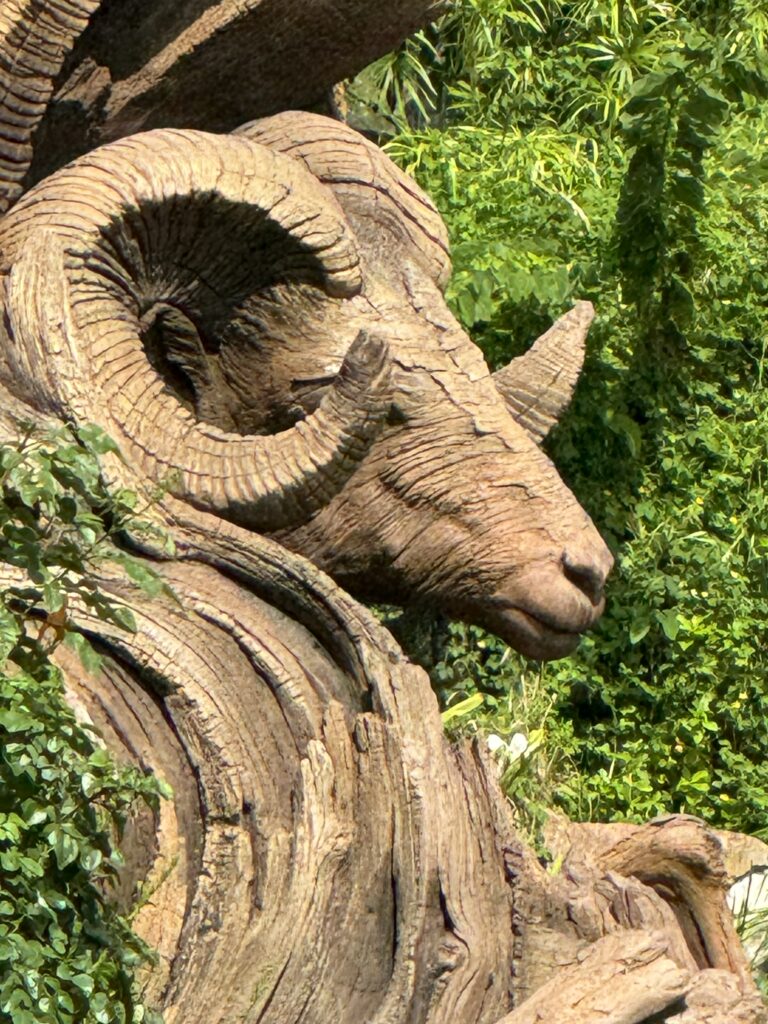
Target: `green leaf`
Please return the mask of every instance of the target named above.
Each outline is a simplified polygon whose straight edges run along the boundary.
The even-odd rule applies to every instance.
[[[60,828],[53,828],[48,837],[48,842],[52,847],[55,855],[58,868],[62,870],[77,860],[80,852],[78,844],[75,839]]]
[[[84,772],[81,778],[81,787],[85,796],[90,798],[93,794],[101,789],[103,785],[103,780],[95,776],[90,772]]]
[[[100,617],[113,622],[130,633],[136,633],[137,629],[136,619],[131,609],[127,606],[110,603],[98,608],[98,613]]]
[[[81,855],[80,860],[80,864],[85,871],[92,873],[98,869],[102,863],[103,857],[101,851],[91,848]]]
[[[469,714],[483,704],[485,695],[477,693],[459,702],[442,712],[441,718],[444,724],[445,724],[455,719]]]
[[[90,997],[94,990],[94,982],[92,978],[85,974],[76,974],[71,977],[71,982],[79,989],[83,992],[86,997]]]
[[[43,599],[46,609],[50,612],[56,612],[60,610],[64,607],[66,597],[66,593],[60,584],[56,583],[45,583],[42,588],[43,594]]]
[[[42,728],[41,722],[37,721],[28,713],[11,709],[0,709],[0,728],[11,734],[29,732],[39,732]]]
[[[130,556],[122,554],[112,560],[117,561],[124,567],[129,577],[150,597],[154,597],[167,590],[167,585],[157,571],[144,562]]]
[[[94,767],[104,769],[109,768],[111,764],[111,760],[108,751],[102,747],[98,747],[88,756],[88,764]]]
[[[28,799],[21,804],[21,813],[27,825],[32,826],[42,823],[48,819],[48,810],[33,799]]]
[[[680,628],[680,623],[674,610],[666,610],[668,611],[658,612],[656,616],[661,626],[664,633],[668,639],[673,640],[677,638]]]
[[[158,794],[164,799],[171,800],[174,796],[174,791],[171,785],[167,781],[155,776],[154,783],[157,789]]]
[[[101,657],[93,647],[89,640],[81,633],[70,631],[65,636],[64,641],[66,645],[74,650],[78,655],[86,671],[94,674],[100,671],[102,663]]]
[[[87,424],[79,427],[77,432],[80,440],[88,450],[98,454],[115,453],[119,453],[119,449],[115,442],[109,437],[103,429],[94,424]]]
[[[640,617],[630,625],[629,634],[629,640],[631,644],[635,645],[645,638],[649,631],[650,627],[650,623],[647,618]]]

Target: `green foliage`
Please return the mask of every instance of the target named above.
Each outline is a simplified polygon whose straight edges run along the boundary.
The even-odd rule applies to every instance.
[[[0,1016],[17,1024],[147,1022],[153,1018],[133,995],[132,972],[152,955],[104,897],[105,883],[114,878],[120,859],[112,840],[134,802],[140,798],[155,805],[159,794],[157,782],[134,769],[119,768],[65,705],[61,680],[55,669],[0,677],[0,787],[0,871]]]
[[[65,701],[61,676],[50,660],[51,650],[66,637],[93,668],[99,661],[85,638],[68,627],[67,610],[75,602],[121,629],[136,629],[129,611],[100,589],[98,571],[108,562],[117,563],[151,592],[161,584],[140,564],[115,548],[111,536],[136,521],[135,496],[125,491],[109,498],[100,479],[98,455],[115,448],[98,429],[40,431],[21,425],[19,442],[0,448],[0,557],[16,577],[0,595],[0,980],[0,1018],[18,1024],[132,1024],[156,1019],[135,994],[132,978],[135,968],[151,959],[151,951],[132,933],[128,921],[110,906],[106,894],[121,862],[115,841],[137,799],[155,807],[168,788],[135,768],[116,767],[91,728],[80,724]]]
[[[114,443],[95,426],[82,427],[76,436],[67,428],[40,432],[31,424],[19,424],[19,442],[0,449],[0,486],[3,492],[0,507],[0,561],[18,570],[18,582],[13,582],[0,597],[0,661],[5,661],[13,647],[21,668],[31,668],[30,659],[39,656],[39,647],[21,629],[24,619],[33,607],[46,611],[53,632],[65,622],[68,603],[74,599],[103,620],[130,631],[136,629],[130,611],[100,589],[98,575],[102,563],[120,564],[133,580],[153,594],[163,587],[158,577],[147,570],[144,563],[117,549],[113,541],[130,523],[132,532],[152,533],[152,526],[141,521],[135,493],[123,490],[109,495],[101,480],[98,455],[116,451]],[[72,634],[72,640],[85,652],[87,643],[77,634]]]
[[[436,30],[407,47],[429,73],[429,90],[413,77],[424,111],[407,102],[389,110],[389,151],[434,196],[450,227],[456,271],[448,299],[494,365],[515,356],[575,298],[590,298],[598,309],[583,379],[570,412],[548,445],[555,461],[618,557],[603,621],[572,658],[544,666],[541,675],[479,633],[435,626],[430,665],[448,700],[490,693],[473,722],[507,738],[521,729],[531,685],[546,697],[526,729],[547,728],[541,763],[554,762],[551,796],[573,816],[637,819],[675,810],[699,814],[722,827],[767,834],[768,768],[764,723],[768,709],[768,655],[764,639],[768,617],[766,460],[768,408],[765,374],[768,273],[764,242],[768,214],[768,167],[760,142],[768,129],[768,13],[756,0],[695,2],[459,0]],[[376,102],[384,110],[392,95],[384,92]]]
[[[765,1001],[768,1002],[768,880],[765,873],[757,869],[753,869],[734,884],[729,891],[728,902],[733,915],[736,929],[741,939],[755,981]]]

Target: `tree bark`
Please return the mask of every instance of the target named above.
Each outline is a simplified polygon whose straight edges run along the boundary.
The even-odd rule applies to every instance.
[[[497,791],[494,771],[476,746],[448,747],[426,675],[406,662],[382,627],[316,570],[234,527],[200,545],[207,523],[186,524],[180,559],[162,568],[181,604],[164,597],[149,602],[119,581],[103,581],[113,595],[133,607],[140,632],[131,639],[83,615],[75,620],[110,655],[104,673],[92,679],[64,655],[76,702],[87,709],[113,749],[171,780],[176,796],[157,821],[137,820],[126,839],[126,897],[141,878],[146,896],[137,924],[160,949],[161,967],[148,978],[148,994],[170,1022],[297,1021],[490,1022],[611,1022],[708,1021],[759,1022],[765,1019],[725,908],[719,840],[700,823],[675,817],[642,827],[604,826],[595,842],[589,826],[570,826],[573,842],[559,874],[547,873],[515,834],[510,809]],[[278,554],[282,580],[272,587],[266,579]],[[300,622],[309,612],[313,631]]]
[[[445,0],[397,0],[384,6],[357,0],[196,0],[67,0],[55,4],[47,0],[3,0],[0,10],[0,86],[5,86],[5,123],[14,127],[0,138],[0,185],[9,190],[11,202],[26,188],[76,156],[104,142],[155,127],[175,126],[225,132],[250,119],[282,110],[321,104],[330,88],[393,48],[437,13]],[[8,179],[2,180],[3,160],[8,160]]]

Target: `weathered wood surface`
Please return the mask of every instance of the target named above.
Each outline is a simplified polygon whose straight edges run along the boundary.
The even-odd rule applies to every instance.
[[[632,931],[604,937],[581,952],[577,962],[563,969],[534,993],[521,1007],[503,1018],[498,1024],[540,1024],[550,1021],[560,1024],[583,1024],[589,1020],[606,1024],[640,1024],[682,1004],[691,982],[690,973],[670,958],[663,933]]]
[[[314,584],[346,626],[333,645],[346,648],[344,671],[299,624],[209,567],[191,563],[169,566],[164,574],[185,603],[136,601],[141,631],[136,638],[105,636],[100,623],[82,621],[120,661],[98,680],[73,672],[75,693],[119,749],[169,778],[176,790],[175,811],[159,824],[152,847],[140,825],[133,863],[137,873],[163,879],[143,913],[147,934],[160,940],[164,968],[150,983],[171,1021],[494,1020],[507,1007],[512,905],[499,844],[506,812],[471,752],[453,753],[443,741],[436,704],[422,673],[406,663],[385,632],[320,576]],[[160,711],[137,680],[161,673],[166,694]],[[369,693],[362,684],[365,677],[376,681]],[[351,669],[362,653],[366,663]]]
[[[589,865],[636,878],[664,896],[676,915],[687,946],[698,965],[725,969],[745,978],[748,969],[744,953],[732,940],[733,923],[726,897],[730,879],[726,861],[727,851],[718,833],[707,828],[701,820],[684,816],[672,816],[657,819],[642,826],[564,823],[558,828],[555,818],[549,832],[553,848],[569,866]]]
[[[185,605],[161,599],[150,603],[123,584],[106,584],[129,603],[140,619],[140,634],[132,639],[78,615],[78,625],[97,634],[112,658],[101,678],[92,679],[65,660],[75,695],[116,750],[171,780],[177,797],[158,822],[137,821],[125,847],[134,873],[147,879],[151,894],[138,923],[158,945],[162,965],[147,987],[171,1021],[393,1021],[572,1022],[763,1021],[760,1005],[745,976],[699,963],[672,908],[652,887],[606,870],[600,859],[623,857],[604,843],[594,864],[580,854],[557,875],[549,875],[522,846],[478,749],[448,750],[425,675],[407,664],[382,629],[320,575],[289,562],[282,595],[267,604],[227,577],[251,572],[271,553],[232,526],[212,567],[198,564],[190,535],[191,562],[163,570]],[[329,618],[311,643],[304,627],[275,608],[292,593],[295,616],[322,599]],[[674,818],[653,829],[666,835],[660,846],[678,850],[683,868],[700,850],[679,840],[695,823]],[[160,703],[145,688],[150,678],[163,679]],[[713,839],[696,824],[697,841]],[[508,1015],[509,1000],[521,1005]]]
[[[741,1024],[763,1019],[764,1011],[755,993],[745,993],[737,978],[724,970],[707,969],[693,973],[680,967],[671,956],[664,933],[634,930],[621,932],[601,939],[581,952],[577,963],[564,968],[540,988],[516,1010],[502,1018],[497,1024],[641,1024],[647,1022],[677,1024]]]
[[[645,827],[570,830],[561,873],[550,875],[519,839],[492,770],[478,746],[448,747],[427,676],[407,661],[387,631],[322,569],[359,588],[389,585],[402,598],[434,601],[483,622],[541,658],[563,653],[600,612],[610,555],[536,443],[571,396],[590,312],[583,305],[495,380],[442,301],[449,265],[444,227],[426,196],[369,144],[341,125],[296,113],[252,123],[254,116],[317,100],[331,84],[389,48],[437,8],[425,0],[392,3],[172,0],[0,0],[0,186],[8,213],[0,223],[4,316],[0,333],[0,428],[12,433],[12,416],[99,423],[117,436],[127,458],[105,460],[106,479],[141,491],[166,486],[153,514],[176,541],[175,556],[141,547],[175,594],[150,599],[121,577],[104,576],[102,587],[133,610],[140,628],[131,636],[73,606],[70,620],[105,652],[104,671],[92,677],[62,652],[74,703],[98,725],[112,750],[171,781],[176,799],[131,823],[121,900],[144,885],[139,927],[161,954],[146,991],[171,1024],[445,1024],[652,1022],[757,1024],[764,1019],[723,903],[725,873],[718,839],[697,823],[674,818]],[[29,189],[70,157],[141,128],[168,128],[99,150]]]
[[[436,0],[395,0],[385,6],[356,0],[154,0],[4,0],[0,7],[0,188],[5,208],[29,185],[76,156],[101,143],[153,127],[170,126],[226,131],[251,118],[285,109],[320,103],[329,88],[395,47],[436,13],[440,5]]]

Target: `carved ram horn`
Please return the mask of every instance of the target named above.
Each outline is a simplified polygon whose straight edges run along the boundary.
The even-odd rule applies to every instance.
[[[299,164],[248,139],[166,129],[104,146],[47,179],[21,200],[0,225],[0,245],[7,275],[9,319],[17,378],[32,381],[38,406],[70,419],[97,422],[114,437],[130,462],[154,481],[166,479],[172,491],[195,506],[238,518],[260,530],[306,518],[342,486],[377,434],[388,410],[389,364],[383,342],[361,330],[334,383],[313,415],[275,436],[242,436],[197,420],[168,385],[174,369],[196,360],[199,372],[208,364],[205,347],[244,296],[285,281],[309,281],[337,298],[355,295],[361,287],[358,248],[335,198]],[[173,350],[163,378],[144,343],[149,321],[159,322]]]
[[[447,234],[442,219],[429,198],[378,148],[348,126],[313,114],[292,110],[243,125],[237,132],[302,162],[315,176],[333,191],[362,245],[369,240],[374,253],[381,247],[381,238],[395,239],[398,250],[397,265],[406,276],[408,293],[420,308],[425,302],[432,317],[437,316],[434,301],[420,289],[413,290],[413,276],[408,274],[408,264],[415,264],[443,291],[451,273]],[[592,304],[581,301],[536,341],[530,350],[493,376],[513,416],[538,443],[545,437],[569,403],[582,368],[586,335],[594,314]],[[384,261],[376,263],[380,272]]]
[[[543,441],[570,402],[583,365],[586,335],[594,316],[594,308],[589,301],[580,301],[535,342],[525,354],[512,360],[508,365],[494,374],[494,379],[513,416],[537,442]]]
[[[369,237],[375,247],[394,235],[399,246],[443,291],[450,279],[451,269],[447,232],[442,218],[430,198],[376,146],[355,130],[344,124],[319,115],[298,111],[289,111],[243,125],[236,132],[302,162],[315,177],[331,189],[359,238]]]

